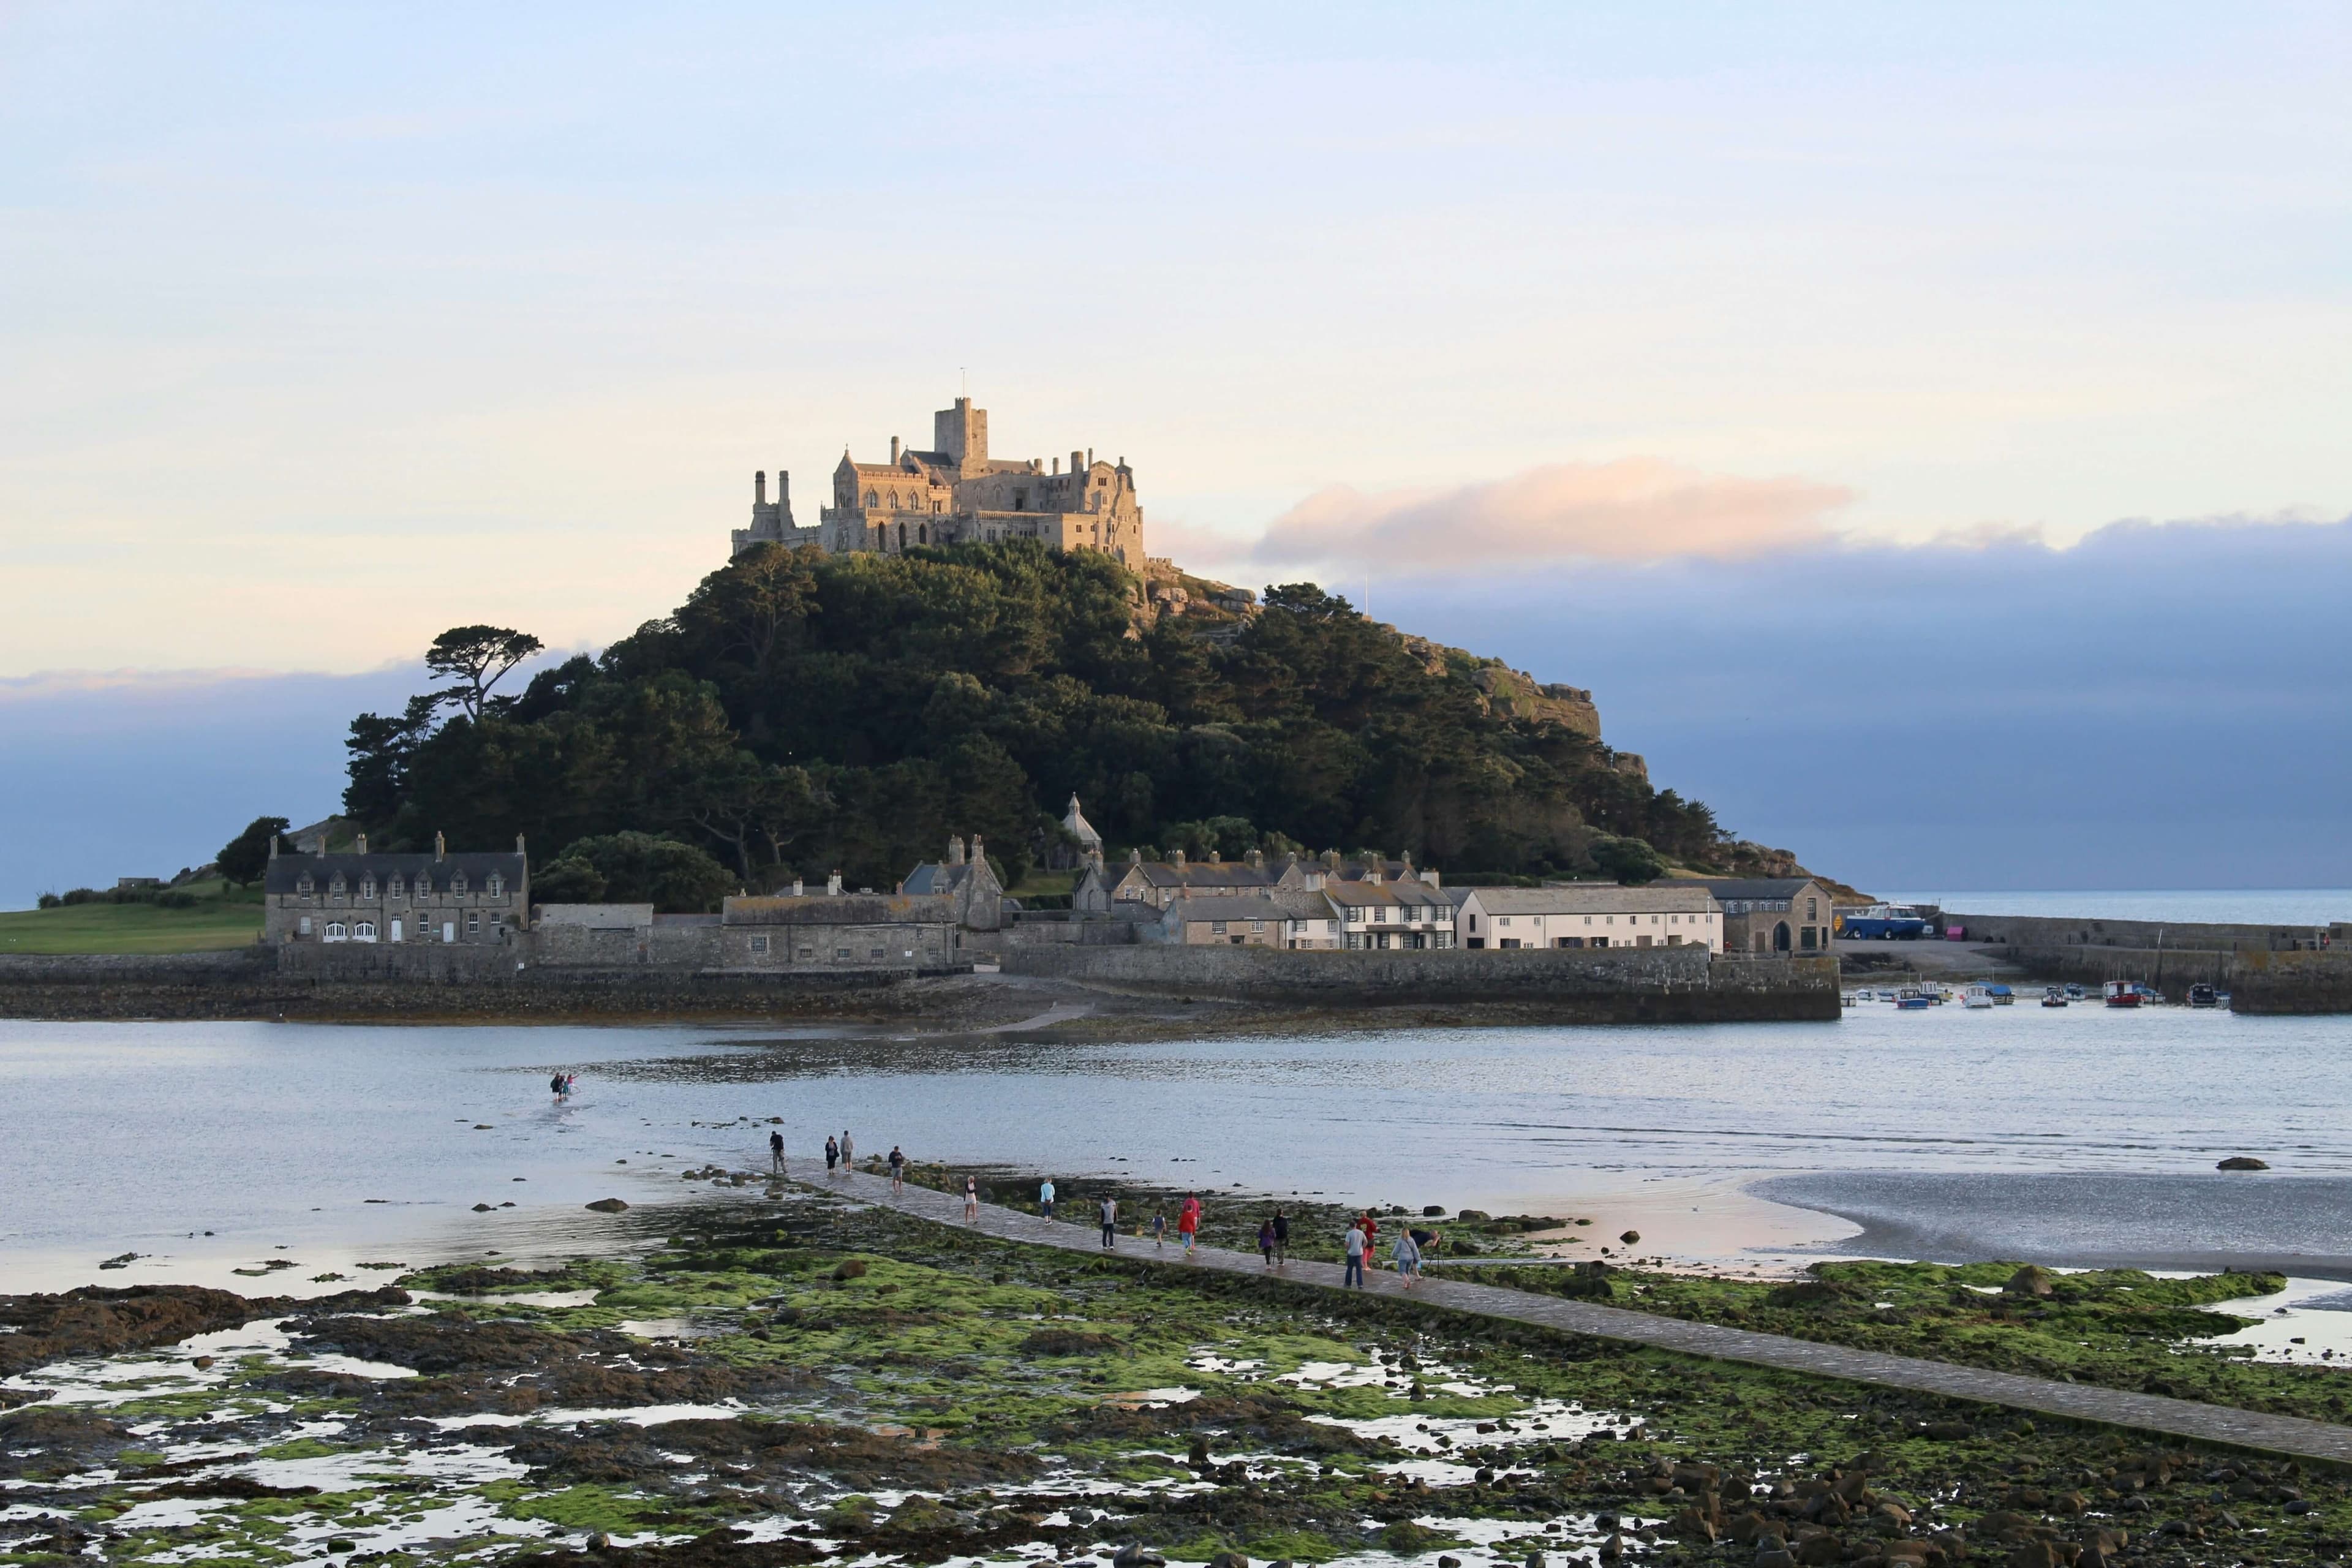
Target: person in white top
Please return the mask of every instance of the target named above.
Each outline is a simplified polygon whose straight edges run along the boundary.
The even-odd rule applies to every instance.
[[[1350,1226],[1345,1238],[1345,1268],[1343,1275],[1343,1286],[1361,1289],[1364,1285],[1364,1264],[1366,1239],[1360,1227]]]
[[[1404,1289],[1410,1289],[1418,1277],[1422,1259],[1421,1250],[1409,1231],[1400,1233],[1394,1247],[1392,1256]]]

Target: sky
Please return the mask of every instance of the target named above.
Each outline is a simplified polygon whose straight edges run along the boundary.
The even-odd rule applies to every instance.
[[[1341,6],[307,6],[86,4],[0,5],[0,908],[44,889],[199,861],[252,815],[331,810],[349,713],[398,700],[423,645],[446,625],[489,620],[592,649],[675,605],[744,525],[752,470],[790,468],[804,523],[845,445],[872,457],[968,386],[1002,456],[1095,450],[1135,465],[1153,552],[1241,584],[1320,579],[1394,622],[1594,690],[1610,735],[1737,827],[1852,880],[1920,887],[2347,885],[2338,616],[2352,506],[2352,12],[2324,5]]]

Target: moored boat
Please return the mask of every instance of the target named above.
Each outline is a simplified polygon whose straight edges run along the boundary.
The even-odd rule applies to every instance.
[[[2126,981],[2108,981],[2104,986],[2104,1004],[2110,1007],[2137,1007],[2143,1002],[2143,992],[2137,983]]]
[[[2013,989],[2006,984],[1995,984],[1989,987],[1992,1005],[1999,1006],[2013,1005],[2015,999]]]
[[[2214,1008],[2221,1005],[2221,995],[2214,985],[2205,983],[2196,983],[2189,987],[2188,994],[2188,1005],[2193,1008]]]
[[[1968,985],[1962,996],[1962,1005],[1967,1009],[1990,1008],[1996,1004],[1990,986],[1980,984]]]
[[[1926,994],[1915,992],[1905,992],[1896,997],[1895,1005],[1898,1010],[1927,1010],[1935,1005],[1934,1000]]]
[[[2040,1004],[2044,1007],[2065,1007],[2070,1003],[2065,989],[2056,985],[2046,986]]]
[[[2069,1002],[2087,1000],[2087,990],[2082,984],[2069,984],[2064,986],[2064,995]]]

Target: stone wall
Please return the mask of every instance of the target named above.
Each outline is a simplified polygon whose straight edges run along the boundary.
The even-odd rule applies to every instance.
[[[2251,1014],[2337,1014],[2352,1012],[2352,951],[2335,950],[2240,953],[2231,985],[2233,1011]]]
[[[2189,985],[2201,982],[2231,989],[2240,956],[2227,952],[2173,948],[2112,947],[2077,944],[2007,946],[2002,955],[2039,979],[2096,986],[2112,980],[2136,982],[2161,991],[2171,1000],[2179,1001]]]
[[[2035,949],[2087,946],[2157,950],[2190,949],[2215,952],[2287,951],[2308,946],[2325,933],[2333,945],[2352,946],[2352,922],[2299,926],[2156,921],[1981,914],[1944,910],[1944,921],[1963,927],[1968,941]]]
[[[1832,1019],[1841,1016],[1834,961],[1800,958],[1719,962],[1698,947],[1602,950],[1297,951],[1242,947],[1041,945],[1012,946],[1002,955],[1004,971],[1155,994],[1202,994],[1340,1009],[1394,1004],[1494,1003],[1533,1005],[1561,1016],[1593,1021],[1709,1021],[1737,1019]]]
[[[293,1019],[372,1021],[596,1016],[628,1018],[682,1016],[897,1013],[920,1006],[903,973],[748,973],[650,966],[513,968],[513,950],[406,945],[349,960],[350,943],[332,949],[298,948],[304,958],[280,968],[281,954],[262,947],[181,955],[0,956],[0,1016],[68,1019]]]

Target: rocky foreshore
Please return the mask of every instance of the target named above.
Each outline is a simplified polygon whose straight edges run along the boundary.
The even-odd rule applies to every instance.
[[[614,1215],[618,1255],[530,1271],[480,1261],[404,1273],[390,1287],[303,1303],[161,1288],[5,1300],[16,1391],[49,1390],[0,1416],[0,1561],[657,1563],[1220,1563],[1383,1561],[1441,1568],[1584,1561],[1747,1564],[2173,1564],[2331,1560],[2352,1541],[2352,1494],[2327,1468],[2171,1446],[1958,1402],[1669,1355],[1363,1297],[1003,1243],[797,1186],[733,1186],[704,1204]],[[1816,1315],[1830,1335],[1905,1290],[1894,1331],[1927,1332],[1944,1303],[1982,1334],[2111,1345],[2129,1293],[2103,1303],[2042,1279],[1986,1298],[1966,1279],[1822,1278],[1818,1289],[1756,1286],[1755,1312]],[[1519,1225],[1450,1215],[1444,1225],[1512,1252]],[[1664,1287],[1638,1271],[1601,1277],[1626,1301]],[[1260,1204],[1217,1198],[1214,1224],[1243,1231]],[[1720,1311],[1692,1286],[1665,1310]]]

